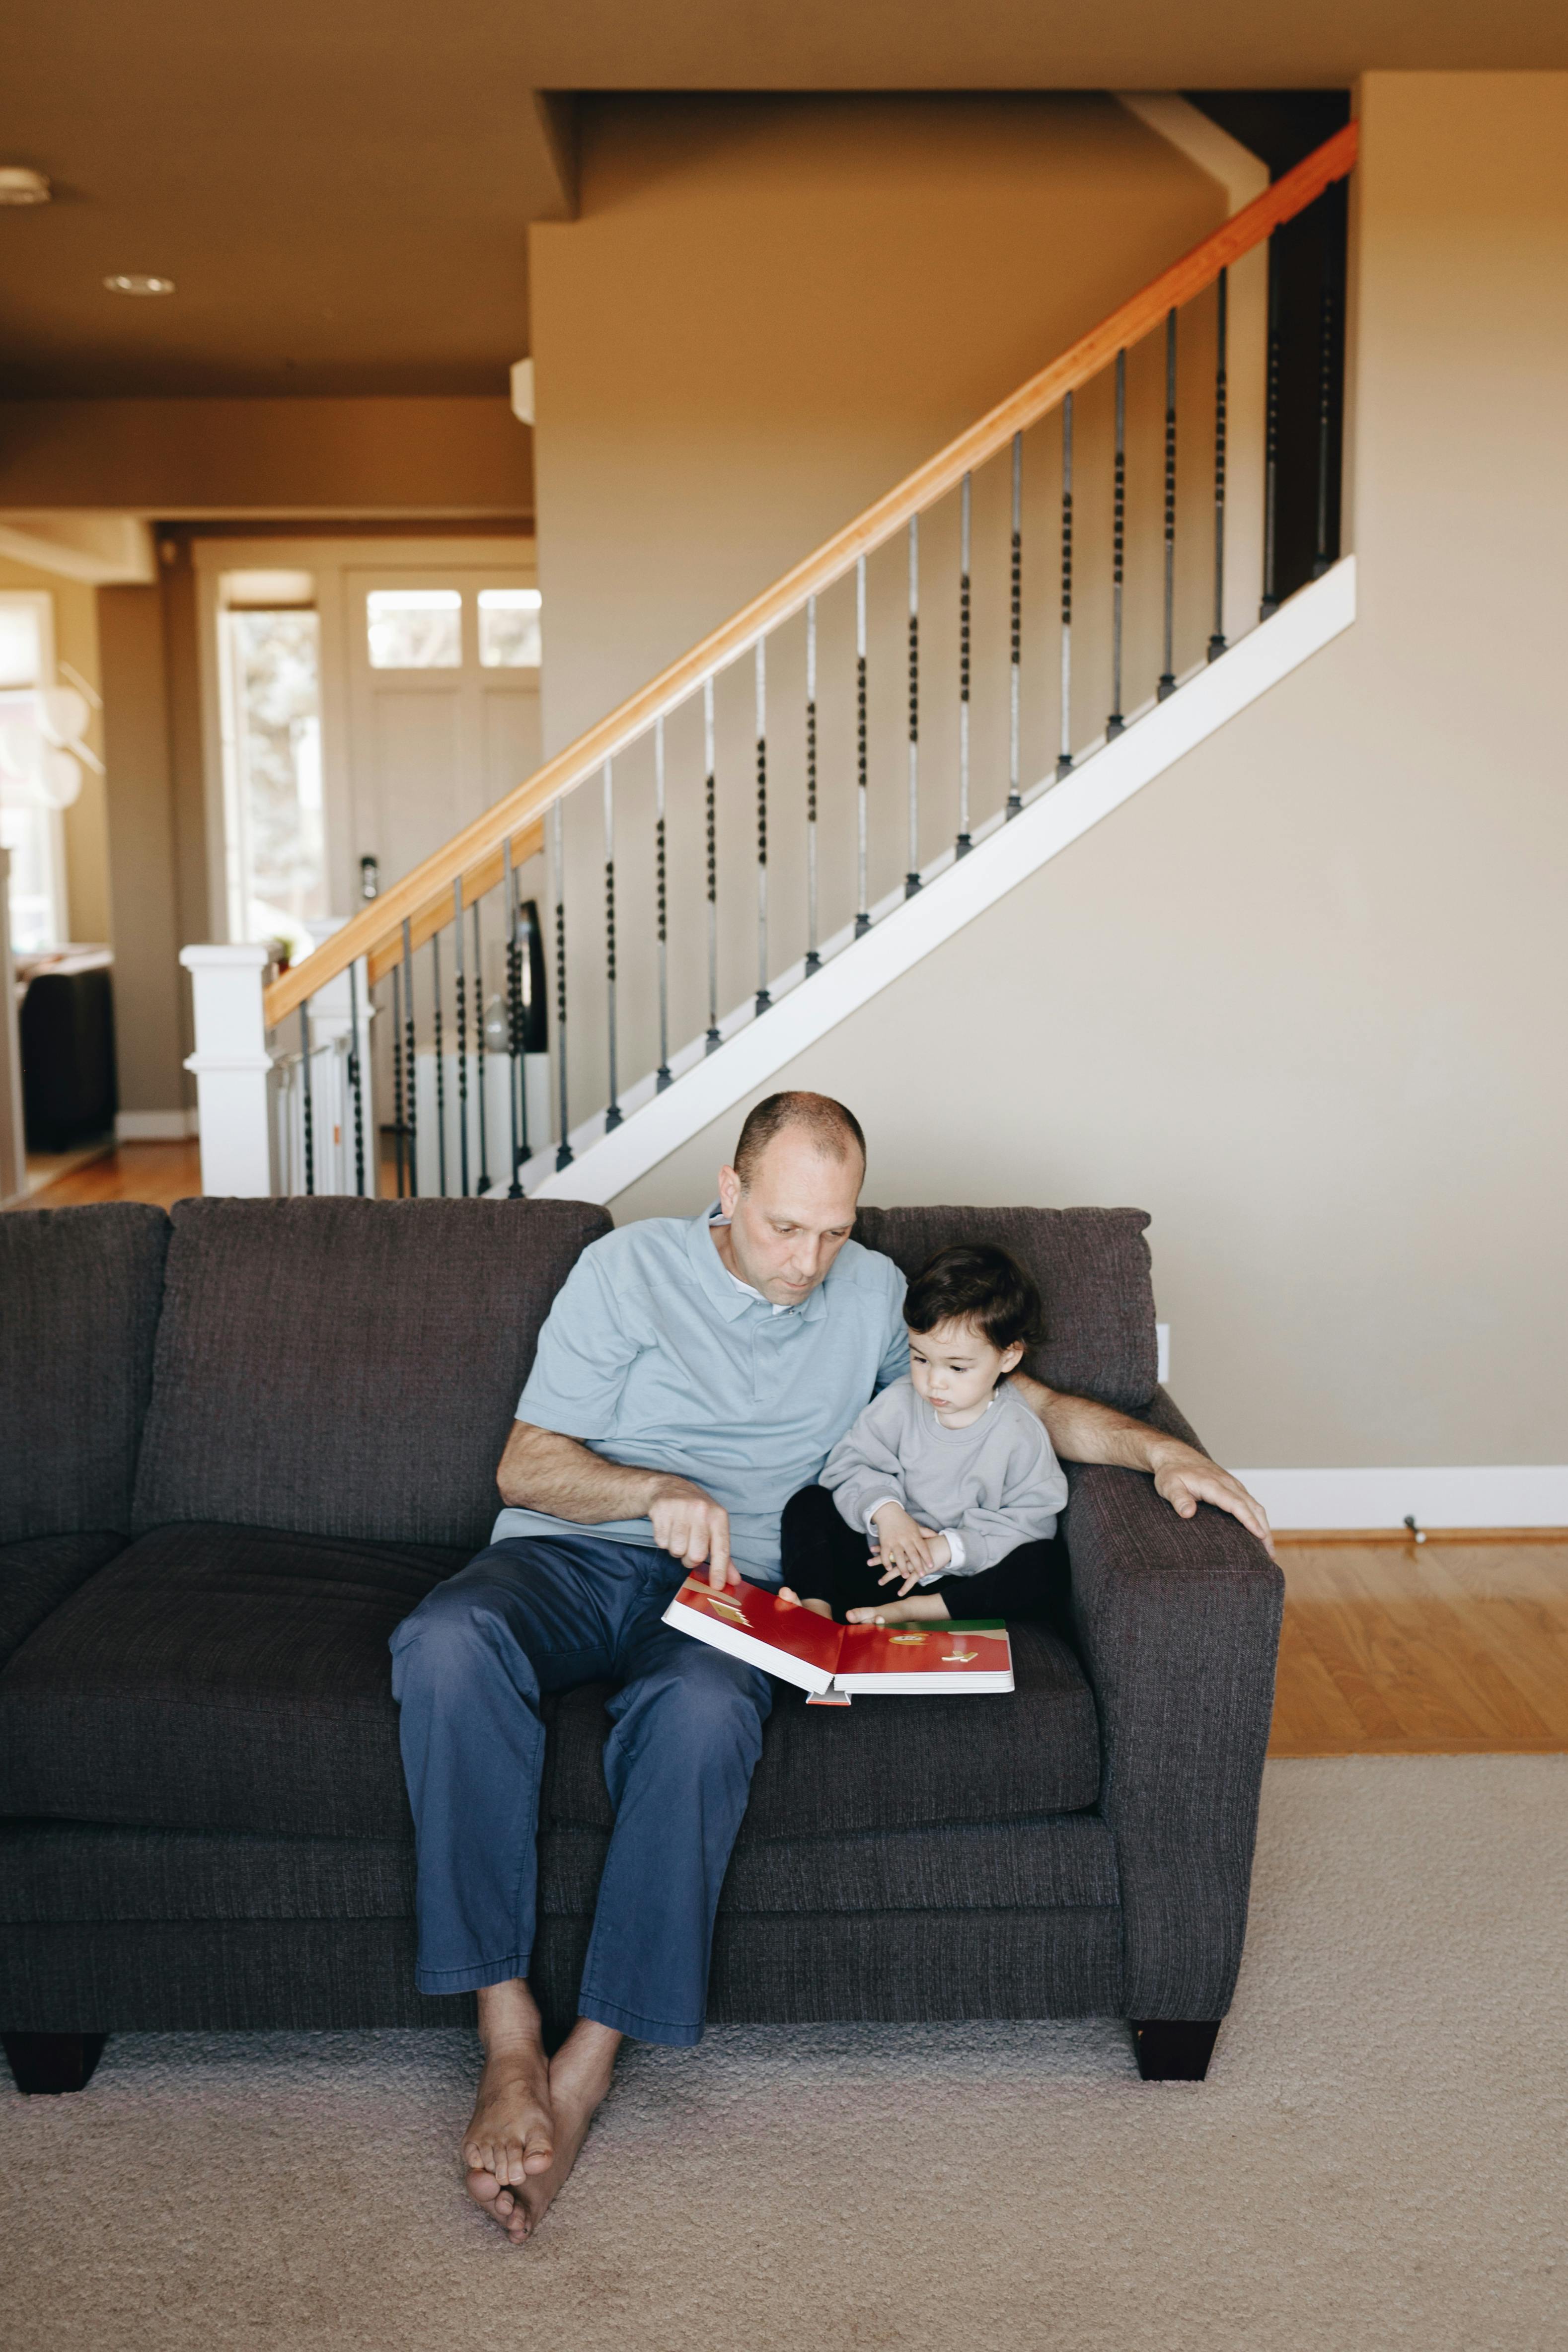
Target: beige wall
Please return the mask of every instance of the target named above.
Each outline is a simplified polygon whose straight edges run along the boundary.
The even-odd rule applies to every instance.
[[[109,939],[108,834],[104,780],[84,765],[80,795],[64,817],[68,923],[73,940],[99,943]],[[100,693],[95,592],[90,586],[0,557],[0,591],[47,593],[53,599],[56,657],[68,662]],[[101,758],[103,754],[101,715],[94,709],[86,730],[85,743]]]
[[[781,1076],[850,1099],[871,1130],[871,1199],[1136,1202],[1150,1209],[1160,1311],[1173,1322],[1173,1387],[1212,1445],[1229,1459],[1267,1466],[1561,1462],[1568,1423],[1568,1287],[1565,1274],[1568,794],[1563,761],[1561,548],[1568,539],[1568,76],[1372,75],[1363,88],[1352,424],[1360,616],[1354,629]],[[708,1197],[734,1119],[700,1137],[613,1204],[617,1218],[689,1209]]]

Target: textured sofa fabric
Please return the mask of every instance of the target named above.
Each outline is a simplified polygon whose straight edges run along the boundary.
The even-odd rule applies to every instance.
[[[1035,1278],[1045,1304],[1046,1342],[1026,1357],[1024,1369],[1051,1388],[1081,1395],[1135,1414],[1147,1405],[1157,1387],[1157,1350],[1150,1253],[1143,1236],[1149,1215],[1139,1209],[970,1208],[944,1206],[879,1209],[861,1207],[855,1238],[891,1257],[911,1277],[936,1250],[963,1240],[994,1244],[1010,1251]]]
[[[130,1530],[132,1484],[152,1379],[153,1340],[159,1315],[169,1221],[162,1210],[126,1202],[53,1211],[22,1210],[0,1217],[0,1548],[37,1537]]]
[[[153,1390],[134,1501],[138,1532],[175,1520],[202,1520],[374,1541],[479,1547],[498,1509],[494,1473],[550,1303],[584,1246],[611,1229],[604,1210],[572,1202],[297,1200],[193,1200],[175,1208]]]
[[[26,1638],[70,1593],[124,1548],[125,1539],[120,1533],[100,1531],[53,1535],[0,1546],[0,1669]]]

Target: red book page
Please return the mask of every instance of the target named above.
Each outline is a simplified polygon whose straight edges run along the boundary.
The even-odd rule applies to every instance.
[[[772,1591],[745,1583],[719,1594],[710,1591],[705,1577],[690,1577],[675,1597],[684,1608],[752,1637],[830,1675],[837,1670],[847,1629],[802,1607],[781,1602]]]
[[[1002,1624],[984,1631],[936,1622],[884,1626],[851,1625],[842,1629],[843,1641],[836,1671],[839,1675],[885,1674],[910,1675],[929,1673],[947,1675],[1009,1670],[1011,1645]]]

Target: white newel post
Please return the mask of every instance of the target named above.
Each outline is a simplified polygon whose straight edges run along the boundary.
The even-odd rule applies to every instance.
[[[8,899],[10,852],[0,845],[0,1209],[26,1197],[27,1191],[15,965],[10,942]]]
[[[205,1195],[266,1197],[279,1191],[271,1107],[273,1056],[268,1050],[262,992],[269,952],[261,943],[187,946],[179,958],[192,978],[196,1051],[184,1063],[197,1080],[203,1192]]]

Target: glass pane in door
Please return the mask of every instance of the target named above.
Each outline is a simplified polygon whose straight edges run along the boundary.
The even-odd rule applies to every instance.
[[[478,593],[479,661],[483,667],[539,668],[542,660],[541,592],[536,588],[484,588]]]
[[[380,669],[412,669],[461,667],[461,592],[431,586],[370,591],[367,596],[367,635],[371,667]]]

